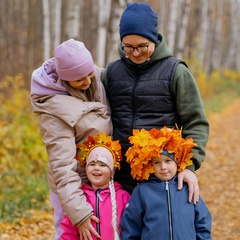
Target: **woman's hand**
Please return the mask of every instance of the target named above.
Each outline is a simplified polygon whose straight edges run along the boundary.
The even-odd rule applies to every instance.
[[[184,169],[183,171],[179,172],[178,177],[178,190],[181,190],[183,185],[183,182],[185,182],[188,184],[189,190],[189,196],[188,201],[191,202],[192,200],[195,205],[199,200],[199,190],[198,181],[196,176],[195,173],[188,169]]]
[[[91,237],[91,233],[97,237],[95,238],[101,239],[100,235],[97,232],[92,225],[91,221],[94,221],[98,223],[99,221],[99,220],[95,215],[94,217],[93,215],[88,218],[78,227],[80,236],[80,240],[93,240],[92,235]]]

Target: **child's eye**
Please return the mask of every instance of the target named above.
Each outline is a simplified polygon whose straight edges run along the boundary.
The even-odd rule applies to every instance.
[[[95,71],[91,72],[88,76],[92,78],[93,76],[94,78],[94,72]]]

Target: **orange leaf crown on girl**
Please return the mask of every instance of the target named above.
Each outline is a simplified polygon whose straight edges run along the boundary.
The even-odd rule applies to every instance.
[[[128,137],[132,146],[126,151],[126,161],[130,164],[131,170],[131,174],[135,179],[140,180],[147,180],[152,172],[154,174],[154,170],[151,161],[154,157],[159,157],[162,151],[165,150],[169,153],[174,155],[174,160],[176,160],[178,167],[178,171],[181,171],[187,167],[187,166],[192,165],[192,159],[193,153],[190,152],[193,147],[198,145],[194,143],[192,138],[182,138],[182,130],[172,128],[172,129],[166,127],[166,126],[159,130],[155,128],[148,131],[144,129],[138,130],[133,130],[133,136]]]
[[[81,166],[85,166],[86,165],[86,161],[90,152],[95,148],[98,147],[104,147],[106,148],[112,153],[114,161],[114,168],[116,169],[120,169],[120,161],[122,160],[121,147],[121,146],[118,140],[113,141],[111,136],[107,136],[104,131],[100,134],[95,136],[88,136],[88,139],[82,143],[78,144],[77,143],[78,152],[76,157],[79,161]]]

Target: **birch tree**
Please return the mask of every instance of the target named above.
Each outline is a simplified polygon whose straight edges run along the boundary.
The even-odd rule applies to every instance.
[[[208,21],[207,38],[207,42],[205,46],[205,52],[204,67],[207,74],[211,74],[210,73],[212,69],[212,51],[214,43],[214,33],[215,33],[214,29],[213,18],[214,20],[213,15],[212,13],[214,8],[215,8],[214,3],[214,1],[209,1],[208,14]]]
[[[62,4],[62,0],[54,0],[55,2],[55,8],[53,8],[55,11],[54,17],[55,15],[54,22],[54,48],[60,44],[61,40],[61,16]]]
[[[222,11],[223,7],[223,3],[222,0],[217,0],[216,5],[217,3],[216,14],[216,20],[214,38],[213,50],[212,59],[212,64],[213,69],[217,69],[220,68],[221,64],[221,48],[222,50],[221,44],[221,40],[222,22],[222,18],[223,14]]]
[[[107,45],[106,58],[106,62],[105,64],[106,66],[111,62],[119,58],[118,52],[117,48],[120,41],[119,30],[119,24],[121,15],[124,10],[126,6],[126,4],[124,0],[113,0],[112,3],[112,9],[110,17],[109,25],[108,30]]]
[[[50,48],[51,44],[50,39],[50,17],[49,4],[49,0],[43,0],[43,34],[43,48],[44,50],[43,59],[44,57],[43,61],[45,61],[50,58]]]
[[[240,19],[239,16],[240,6],[240,2],[236,0],[232,2],[231,3],[232,8],[231,23],[231,29],[230,42],[224,66],[225,70],[227,68],[235,67],[236,69],[240,69],[240,62],[239,64],[240,58],[239,50],[240,43],[239,45],[240,31],[239,23]]]
[[[175,41],[176,37],[176,29],[178,18],[178,0],[172,0],[170,8],[170,13],[169,28],[167,40],[168,41],[168,45],[171,51],[174,52]]]
[[[80,14],[81,2],[83,1],[75,0],[70,0],[72,1],[68,1],[66,5],[66,19],[64,19],[66,22],[66,26],[64,30],[64,35],[66,39],[73,38],[79,38],[80,34]]]
[[[165,24],[166,18],[165,20],[166,6],[166,0],[159,0],[159,4],[160,8],[159,6],[158,17],[158,28],[159,32],[164,33],[165,28]]]
[[[97,52],[97,64],[102,67],[104,67],[105,63],[106,42],[107,36],[107,26],[108,26],[111,9],[111,0],[99,0],[98,2],[99,6],[99,10],[98,27],[98,33]]]
[[[205,57],[205,53],[207,49],[208,33],[209,18],[208,16],[209,2],[208,0],[203,3],[205,4],[202,4],[201,23],[200,40],[200,44],[198,48],[198,59],[200,63],[200,66],[204,66]]]
[[[177,52],[176,57],[180,59],[182,58],[183,53],[185,45],[185,41],[186,35],[187,27],[189,16],[190,4],[190,0],[184,0],[183,5],[183,13],[181,19],[179,19],[180,21],[180,25],[179,29],[180,29],[178,36]]]

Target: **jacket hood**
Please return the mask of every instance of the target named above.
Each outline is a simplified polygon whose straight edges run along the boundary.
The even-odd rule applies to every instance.
[[[62,85],[56,72],[55,62],[55,58],[51,58],[42,64],[42,66],[37,69],[33,71],[31,81],[31,95],[35,94],[40,95],[62,94],[68,94],[65,87]]]
[[[150,61],[160,60],[165,58],[168,57],[172,57],[172,54],[166,43],[165,38],[162,34],[158,33],[158,43],[157,41],[155,49],[154,51],[150,58]],[[119,43],[118,48],[120,58],[124,58],[125,57],[125,53],[122,49],[122,43]]]

